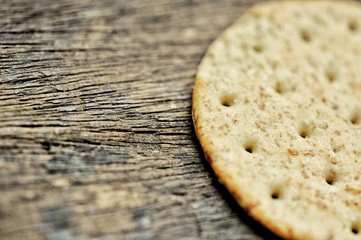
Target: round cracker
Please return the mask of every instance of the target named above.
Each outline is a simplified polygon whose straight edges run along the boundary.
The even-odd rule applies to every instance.
[[[275,233],[285,238],[300,239],[356,239],[361,237],[361,49],[361,8],[359,3],[348,1],[298,1],[268,2],[256,5],[243,15],[210,46],[198,69],[193,97],[193,118],[197,135],[206,156],[217,176],[244,209],[253,217]]]

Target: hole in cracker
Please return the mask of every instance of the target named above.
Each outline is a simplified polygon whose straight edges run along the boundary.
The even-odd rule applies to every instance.
[[[253,46],[253,50],[257,53],[261,53],[263,51],[263,47],[259,44],[257,44]]]
[[[350,120],[352,124],[357,125],[355,124],[360,124],[361,120],[360,114],[358,112],[354,112],[351,116]]]
[[[354,32],[358,31],[358,29],[359,27],[357,22],[353,20],[350,20],[348,23],[348,28],[350,32]]]
[[[311,129],[310,125],[304,124],[302,124],[299,130],[299,134],[302,138],[306,138],[310,137],[312,133],[312,129]]]
[[[251,141],[247,141],[244,145],[245,152],[246,150],[249,153],[253,153],[256,149],[257,145],[256,141],[252,140]]]
[[[281,193],[280,188],[276,187],[278,188],[274,188],[271,193],[271,198],[274,200],[276,200],[280,198]]]
[[[303,41],[309,43],[307,42],[311,42],[312,38],[311,40],[311,34],[307,31],[303,30],[300,32],[300,36]]]
[[[336,176],[335,172],[336,171],[330,170],[326,175],[325,179],[327,184],[331,185],[335,185],[334,184],[336,180]]]
[[[279,193],[275,192],[274,193],[273,192],[271,196],[272,198],[273,199],[278,199],[279,197]]]
[[[351,228],[351,232],[356,235],[357,234],[361,231],[360,230],[359,226],[355,223],[353,224],[352,224]]]
[[[333,83],[337,78],[337,76],[335,72],[336,71],[330,70],[326,70],[325,74],[326,78],[327,79],[329,83]]]
[[[302,130],[300,133],[300,135],[303,139],[304,138],[308,137],[308,133],[306,131]]]
[[[236,102],[236,96],[232,94],[226,94],[222,96],[221,99],[221,104],[225,107],[229,107],[233,106]]]
[[[281,82],[277,82],[275,87],[275,91],[280,94],[284,94],[286,91],[285,87]]]

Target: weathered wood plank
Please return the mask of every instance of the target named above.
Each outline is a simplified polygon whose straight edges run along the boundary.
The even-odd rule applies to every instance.
[[[191,116],[191,96],[196,68],[210,42],[246,9],[257,1],[157,0],[117,1],[113,0],[11,1],[2,0],[0,11],[0,175],[0,239],[7,239],[254,239],[273,236],[246,215],[217,181],[202,155],[193,131]]]

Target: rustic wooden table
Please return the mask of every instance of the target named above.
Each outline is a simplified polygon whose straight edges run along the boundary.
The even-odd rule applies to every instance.
[[[203,156],[194,133],[191,115],[192,88],[196,69],[207,47],[222,31],[256,1],[236,0],[154,0],[106,0],[54,1],[0,0],[0,43],[1,47],[0,70],[0,239],[258,239],[275,237],[246,215],[216,178]]]

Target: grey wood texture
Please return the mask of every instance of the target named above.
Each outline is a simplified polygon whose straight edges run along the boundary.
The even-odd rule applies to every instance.
[[[217,180],[205,159],[194,133],[191,112],[192,90],[196,68],[210,43],[250,6],[259,1],[183,0],[117,0],[66,0],[56,1],[0,0],[0,191],[0,239],[259,239],[276,237],[246,215]]]

